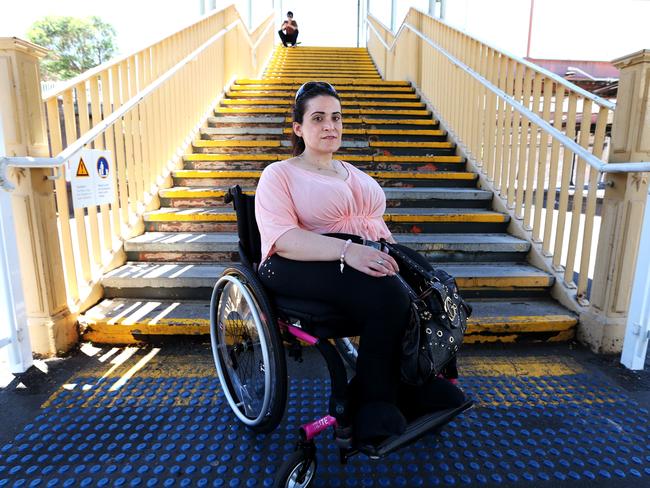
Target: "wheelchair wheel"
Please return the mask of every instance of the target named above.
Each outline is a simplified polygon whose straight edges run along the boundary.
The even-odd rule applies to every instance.
[[[356,363],[358,354],[359,342],[359,336],[353,336],[355,337],[339,338],[335,339],[334,341],[337,349],[345,361],[352,369],[356,369]]]
[[[273,487],[276,488],[305,488],[311,486],[317,467],[317,461],[315,456],[309,455],[302,450],[297,450],[283,463],[277,473]]]
[[[250,269],[241,266],[226,269],[215,286],[212,294],[210,314],[210,333],[213,356],[223,391],[231,408],[240,421],[256,432],[264,433],[272,431],[280,423],[286,406],[287,386],[286,359],[275,316],[258,279]]]

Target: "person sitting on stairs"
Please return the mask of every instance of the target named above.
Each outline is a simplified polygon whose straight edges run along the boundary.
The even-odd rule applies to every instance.
[[[288,10],[287,15],[287,19],[283,23],[278,33],[282,41],[284,47],[287,47],[289,43],[294,47],[297,43],[297,38],[299,33],[298,28],[298,24],[293,18],[293,12]]]
[[[396,261],[387,253],[360,243],[362,239],[396,241],[382,218],[386,208],[385,193],[374,179],[351,164],[332,157],[341,145],[343,115],[339,95],[333,86],[324,82],[307,82],[299,88],[294,99],[292,140],[294,157],[270,164],[263,171],[256,190],[255,213],[261,236],[262,255],[259,276],[264,286],[275,294],[330,303],[362,328],[355,378],[348,385],[348,399],[353,408],[351,417],[356,437],[362,441],[376,442],[383,437],[403,433],[409,420],[435,410],[458,407],[466,400],[462,391],[446,378],[437,378],[421,387],[410,387],[399,382],[399,346],[410,311],[409,296],[396,275],[399,271]],[[417,252],[399,244],[399,249],[430,270],[431,264]],[[455,363],[449,369],[455,371]]]

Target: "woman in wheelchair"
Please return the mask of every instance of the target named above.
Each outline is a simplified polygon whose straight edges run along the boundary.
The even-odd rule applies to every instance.
[[[395,242],[383,219],[386,204],[385,195],[378,183],[353,165],[332,157],[341,145],[342,113],[340,98],[333,86],[324,82],[307,82],[296,92],[293,114],[293,158],[270,164],[263,172],[256,191],[255,214],[261,236],[262,255],[259,276],[263,285],[275,294],[325,302],[334,306],[359,325],[361,330],[356,373],[348,388],[355,438],[373,443],[380,438],[403,433],[409,420],[434,410],[458,407],[466,401],[462,391],[455,386],[455,365],[449,367],[445,378],[438,378],[418,388],[400,384],[398,357],[400,340],[409,317],[409,297],[396,276],[398,265],[392,257],[373,244],[381,238]],[[418,253],[404,246],[399,248],[430,270],[430,264]]]

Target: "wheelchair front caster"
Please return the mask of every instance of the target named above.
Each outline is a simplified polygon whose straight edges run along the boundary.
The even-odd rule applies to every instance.
[[[299,448],[284,462],[278,471],[275,479],[274,488],[305,488],[311,486],[317,467],[317,462],[315,452]]]

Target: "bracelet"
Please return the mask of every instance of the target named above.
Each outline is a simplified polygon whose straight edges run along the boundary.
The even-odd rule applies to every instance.
[[[349,239],[344,243],[340,256],[340,272],[343,273],[345,262],[345,254],[349,245],[353,242]]]

